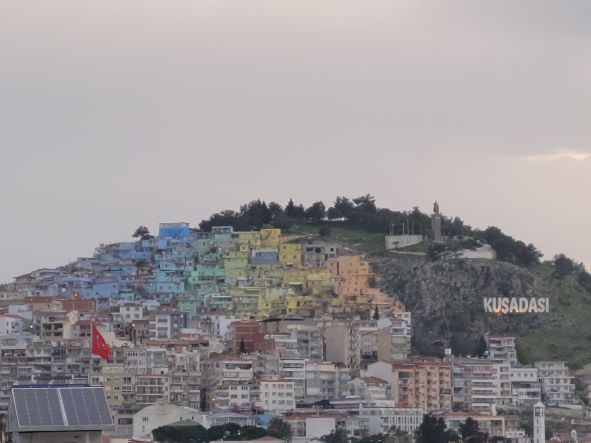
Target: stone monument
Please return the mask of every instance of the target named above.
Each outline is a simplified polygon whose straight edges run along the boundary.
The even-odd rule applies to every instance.
[[[441,215],[439,211],[439,205],[437,201],[435,201],[433,207],[433,212],[431,216],[432,240],[436,242],[441,242],[442,238],[441,231],[442,222]]]

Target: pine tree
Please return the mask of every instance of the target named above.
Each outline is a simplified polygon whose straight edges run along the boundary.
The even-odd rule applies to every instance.
[[[477,350],[477,354],[479,357],[483,357],[488,349],[488,346],[485,338],[481,335],[480,339],[479,340]]]
[[[296,208],[294,203],[291,197],[288,203],[285,208],[285,212],[287,216],[291,218],[295,218],[296,214]]]
[[[376,303],[374,311],[372,318],[375,320],[379,320],[380,317],[378,307]]]

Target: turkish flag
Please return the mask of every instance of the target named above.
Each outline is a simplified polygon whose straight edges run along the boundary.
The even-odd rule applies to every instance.
[[[92,326],[91,337],[91,353],[99,356],[104,359],[108,359],[110,354],[110,348],[107,344],[104,338],[98,330],[93,322]]]

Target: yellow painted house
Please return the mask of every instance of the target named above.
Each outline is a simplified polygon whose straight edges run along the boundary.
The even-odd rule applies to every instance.
[[[265,292],[265,288],[261,287],[237,287],[235,288],[229,288],[225,291],[231,296],[233,314],[238,318],[243,319],[257,316],[259,307],[259,300]]]
[[[304,295],[290,295],[287,300],[287,313],[290,315],[300,315],[305,317],[318,316],[322,314],[322,305],[320,299],[314,296]]]
[[[263,286],[276,287],[281,286],[282,278],[282,268],[278,265],[265,266],[249,266],[247,277],[253,286]]]
[[[283,275],[282,278],[282,283],[284,286],[297,287],[301,287],[302,292],[305,292],[313,294],[318,294],[326,292],[332,292],[332,288],[334,284],[334,278],[331,272],[325,268],[282,268]]]
[[[129,389],[132,385],[130,373],[127,373],[122,365],[104,365],[101,369],[101,373],[93,373],[90,380],[92,384],[96,385],[103,384],[108,403],[111,407],[123,405],[123,393],[126,392],[124,388],[126,384]]]
[[[261,242],[261,248],[279,249],[278,248],[280,242],[281,234],[281,230],[276,228],[263,228],[260,230]]]
[[[350,305],[366,308],[377,306],[381,312],[404,312],[405,310],[404,304],[400,301],[382,292],[376,288],[367,288],[362,294],[355,295],[350,298]]]
[[[334,278],[330,272],[330,271],[321,268],[316,270],[318,272],[312,272],[308,274],[307,283],[307,289],[310,293],[315,294],[323,294],[327,293],[331,294],[333,289],[334,283]]]
[[[247,231],[245,232],[238,232],[234,240],[236,244],[238,250],[242,252],[250,252],[253,250],[262,248],[261,235],[261,231]]]
[[[293,266],[291,265],[300,266],[302,263],[302,245],[298,243],[288,243],[284,242],[279,245],[279,264],[286,266]]]
[[[229,288],[227,291],[231,296],[234,315],[239,318],[262,317],[285,314],[286,310],[286,301],[290,291],[286,288],[273,288],[256,286],[241,287]]]
[[[285,285],[291,285],[298,284],[302,285],[302,287],[306,288],[307,279],[307,275],[309,271],[308,269],[300,268],[285,268],[281,270],[282,272],[282,283]]]
[[[259,316],[267,316],[284,315],[286,312],[287,299],[292,292],[287,288],[266,288],[267,290],[264,296],[259,299]]]

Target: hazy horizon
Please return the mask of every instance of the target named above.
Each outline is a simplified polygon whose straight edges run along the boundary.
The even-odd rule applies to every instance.
[[[416,206],[429,213],[435,199],[445,215],[458,216],[473,227],[497,226],[517,239],[534,243],[548,258],[562,252],[591,268],[591,248],[585,235],[591,220],[588,192],[591,187],[591,25],[591,3],[583,1],[563,3],[530,0],[521,2],[307,1],[171,1],[131,0],[127,2],[57,0],[5,2],[0,20],[0,127],[2,230],[6,235],[0,252],[0,283],[37,268],[60,266],[78,257],[91,255],[97,244],[129,240],[138,224],[156,231],[159,222],[186,221],[194,225],[214,212],[233,208],[257,198],[286,204],[290,197],[307,205],[319,199],[330,205],[336,196],[374,195],[379,206],[404,211]]]

